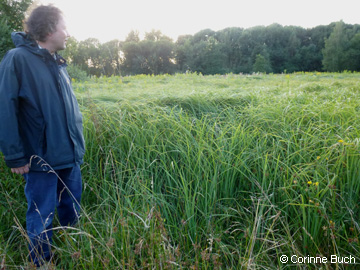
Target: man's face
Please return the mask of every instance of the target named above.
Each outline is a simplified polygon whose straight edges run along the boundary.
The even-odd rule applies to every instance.
[[[49,34],[49,36],[47,40],[51,45],[53,51],[55,52],[60,50],[64,50],[66,48],[66,44],[67,40],[70,36],[67,30],[65,20],[64,22],[64,18],[61,18],[58,23],[56,29],[54,33]]]

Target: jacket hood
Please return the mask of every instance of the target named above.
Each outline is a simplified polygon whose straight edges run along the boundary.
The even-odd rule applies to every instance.
[[[11,37],[15,46],[18,47],[26,46],[26,47],[30,46],[31,47],[35,47],[36,49],[36,42],[29,37],[26,33],[22,32],[13,32],[11,35]]]
[[[13,32],[11,35],[11,37],[16,48],[23,47],[24,47],[31,52],[35,54],[41,55],[43,56],[44,55],[42,51],[38,46],[35,40],[31,39],[29,35],[23,32]]]

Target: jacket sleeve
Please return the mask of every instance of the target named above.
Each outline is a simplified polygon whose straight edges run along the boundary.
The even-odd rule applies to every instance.
[[[16,72],[14,60],[14,57],[8,53],[1,62],[0,67],[0,104],[1,102],[0,111],[0,151],[4,154],[7,167],[14,168],[25,166],[28,162],[25,156],[23,145],[19,132],[18,111],[18,96],[20,84]]]

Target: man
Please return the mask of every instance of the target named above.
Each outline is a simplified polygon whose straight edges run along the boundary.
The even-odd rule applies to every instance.
[[[65,60],[56,52],[65,49],[66,42],[69,37],[63,15],[59,9],[53,6],[38,6],[31,14],[26,22],[27,29],[26,33],[20,32],[11,34],[16,48],[8,51],[0,65],[0,148],[4,155],[6,163],[13,173],[22,174],[26,180],[25,193],[28,204],[28,208],[26,216],[26,225],[29,238],[30,259],[37,267],[52,259],[51,251],[52,223],[56,207],[58,212],[59,220],[62,226],[73,225],[78,220],[82,188],[80,168],[84,153],[84,142],[82,130],[82,116],[72,89],[71,81],[67,73]]]

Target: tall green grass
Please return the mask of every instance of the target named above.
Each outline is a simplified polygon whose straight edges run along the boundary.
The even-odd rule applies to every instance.
[[[359,233],[360,171],[359,147],[360,129],[360,95],[359,74],[310,73],[306,74],[241,76],[231,74],[224,76],[202,76],[198,74],[99,78],[84,82],[74,82],[74,86],[84,117],[84,129],[87,151],[82,169],[84,186],[82,221],[75,227],[64,229],[55,224],[54,253],[62,260],[57,262],[62,269],[312,269],[357,269],[358,265],[281,264],[280,255],[314,256],[353,256],[360,263]],[[0,263],[10,268],[26,264],[27,243],[24,231],[26,206],[21,177],[12,176],[2,163],[0,193]]]

